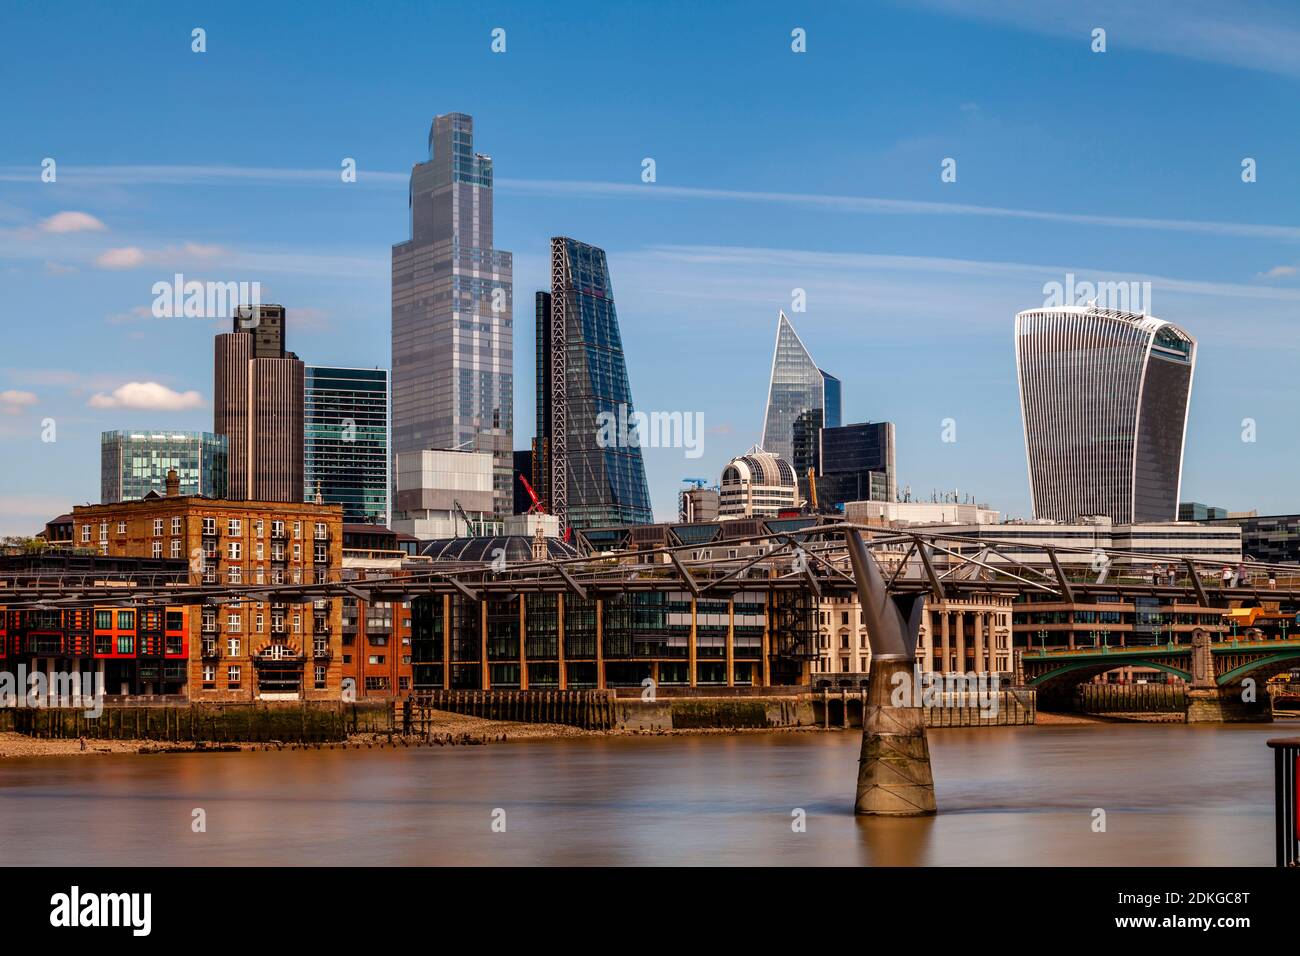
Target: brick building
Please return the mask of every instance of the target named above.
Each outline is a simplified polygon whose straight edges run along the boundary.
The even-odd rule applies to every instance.
[[[339,505],[217,500],[175,494],[175,484],[169,481],[167,494],[138,501],[76,507],[73,511],[74,544],[98,549],[101,555],[189,560],[189,583],[236,590],[264,585],[302,585],[340,580],[342,565],[342,511]],[[258,601],[254,590],[247,599],[193,608],[186,622],[189,649],[186,691],[193,701],[232,701],[300,699],[338,700],[341,692],[341,602],[338,598],[294,603]]]

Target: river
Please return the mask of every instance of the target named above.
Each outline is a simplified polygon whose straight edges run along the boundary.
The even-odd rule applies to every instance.
[[[1273,757],[1264,740],[1290,733],[1284,725],[1095,725],[930,731],[939,814],[931,819],[863,819],[852,814],[860,732],[547,739],[441,748],[13,758],[0,762],[0,859],[7,865],[661,865],[1272,865]],[[1095,808],[1105,810],[1105,832],[1093,832]],[[203,810],[206,832],[193,832],[194,809]],[[807,815],[804,832],[795,832],[796,809]]]

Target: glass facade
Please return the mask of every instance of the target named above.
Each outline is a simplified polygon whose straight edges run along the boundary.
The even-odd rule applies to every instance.
[[[1022,312],[1016,318],[1016,358],[1034,515],[1042,520],[1071,521],[1082,515],[1108,515],[1116,523],[1173,521],[1177,516],[1183,447],[1196,349],[1195,339],[1178,327],[1150,316],[1090,307],[1062,307]]]
[[[389,519],[388,440],[388,371],[381,369],[359,369],[307,366],[305,384],[305,500],[314,501],[318,491],[325,504],[342,504],[345,523],[387,524]]]
[[[639,439],[634,432],[609,443],[600,441],[602,412],[630,424],[634,410],[608,267],[604,250],[567,238],[552,240],[560,244],[567,261],[568,289],[552,289],[552,296],[565,295],[566,334],[567,466],[566,476],[568,524],[575,529],[613,525],[652,523],[653,517]],[[549,424],[539,414],[539,424]]]
[[[819,435],[819,463],[818,480],[819,504],[838,506],[850,501],[894,501],[896,496],[894,428],[891,422],[859,423],[837,427],[822,428]]]
[[[410,180],[410,239],[392,247],[392,444],[394,453],[452,448],[474,442],[480,432],[495,430],[504,440],[494,443],[494,513],[512,514],[513,386],[512,254],[493,248],[493,166],[491,158],[473,151],[473,119],[466,114],[454,113],[435,117],[429,134],[429,161],[414,165]]]
[[[109,431],[101,435],[101,504],[142,499],[152,491],[164,495],[167,472],[175,468],[180,480],[180,494],[224,498],[227,492],[227,440],[225,436],[204,432],[147,432]]]
[[[817,428],[838,426],[841,422],[841,384],[839,380],[819,369],[783,312],[779,319],[761,447],[793,463],[800,477],[801,489],[806,485],[807,468],[813,466],[807,459],[807,444],[800,450],[805,453],[797,457],[795,446],[796,422],[802,422],[801,431],[804,435],[815,435]]]

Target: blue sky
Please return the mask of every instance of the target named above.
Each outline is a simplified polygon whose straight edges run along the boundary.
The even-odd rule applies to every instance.
[[[7,3],[0,77],[5,120],[0,146],[0,534],[36,531],[47,517],[99,496],[99,432],[113,428],[211,428],[212,320],[151,318],[152,284],[182,271],[187,278],[262,282],[263,298],[288,307],[290,346],[311,364],[388,365],[390,245],[407,237],[405,174],[422,158],[432,115],[460,110],[476,117],[476,148],[496,161],[496,244],[515,253],[516,448],[532,437],[532,291],[547,285],[547,238],[564,233],[607,249],[637,409],[705,413],[704,457],[648,448],[645,459],[657,516],[671,518],[682,476],[712,476],[759,437],[777,315],[804,288],[808,311],[790,315],[816,360],[844,381],[845,421],[890,420],[897,424],[899,483],[920,497],[955,488],[1016,516],[1030,511],[1011,337],[1014,312],[1042,304],[1044,282],[1150,280],[1153,313],[1187,327],[1200,341],[1182,498],[1264,513],[1300,511],[1294,488],[1300,288],[1299,10],[1281,3],[1088,3],[923,1],[903,4],[313,4],[309,15],[293,4]],[[358,182],[340,181],[342,158],[357,159]],[[656,159],[657,183],[640,183],[642,158]],[[191,52],[192,28],[207,30],[207,53]],[[957,159],[957,182],[940,182],[943,158]],[[57,161],[57,182],[40,182],[43,158]],[[807,30],[807,53],[791,52],[794,28]],[[1106,53],[1091,52],[1093,28],[1106,29]],[[1256,160],[1258,181],[1242,183],[1244,157]],[[943,419],[955,418],[957,442],[941,442]],[[489,49],[496,27],[506,30],[506,53]],[[1244,418],[1256,421],[1256,442],[1241,441]],[[53,418],[57,441],[42,442],[42,421]]]

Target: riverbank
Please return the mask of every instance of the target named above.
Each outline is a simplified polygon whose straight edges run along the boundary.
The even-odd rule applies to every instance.
[[[703,728],[648,730],[625,729],[587,730],[564,724],[505,721],[431,710],[428,714],[428,736],[378,732],[350,734],[345,741],[315,743],[271,741],[249,742],[174,742],[139,739],[77,739],[39,738],[11,732],[0,732],[0,759],[42,756],[94,756],[106,754],[148,754],[291,750],[322,750],[473,746],[509,741],[537,739],[588,737],[689,736],[822,731],[819,726],[801,726],[762,728]]]

